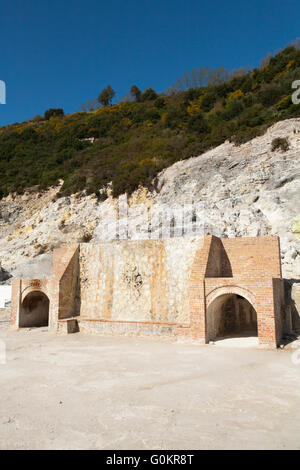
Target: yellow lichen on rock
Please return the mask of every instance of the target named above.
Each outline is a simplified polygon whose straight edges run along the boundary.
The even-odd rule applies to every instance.
[[[153,205],[153,200],[150,196],[149,192],[147,188],[141,186],[132,194],[128,202],[130,207],[135,206],[133,205],[143,204],[149,207]]]
[[[33,227],[34,226],[30,225],[25,229],[25,234],[26,234],[30,233],[33,229]]]

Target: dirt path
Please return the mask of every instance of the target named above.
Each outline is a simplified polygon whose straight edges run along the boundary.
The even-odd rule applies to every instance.
[[[291,362],[291,351],[281,351],[191,345],[158,341],[153,339],[104,337],[81,335],[57,336],[41,329],[16,332],[0,330],[0,340],[5,341],[7,350],[7,364],[0,366],[0,448],[27,449],[238,449],[289,449],[300,449],[300,365],[296,366]]]

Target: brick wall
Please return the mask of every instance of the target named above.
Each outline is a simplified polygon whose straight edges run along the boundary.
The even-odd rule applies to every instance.
[[[222,239],[222,243],[229,259],[233,277],[246,278],[246,279],[258,276],[267,276],[277,278],[281,278],[280,250],[278,237],[258,237],[252,238],[248,238],[232,238]]]
[[[214,237],[206,237],[204,250],[201,257],[196,256],[191,275],[190,287],[191,299],[191,319],[193,335],[204,342],[208,341],[206,316],[209,303],[219,296],[232,293],[245,297],[253,306],[257,312],[258,334],[260,343],[274,345],[279,343],[282,330],[281,307],[283,303],[280,256],[279,237],[236,238],[219,240]],[[206,261],[206,271],[202,286],[201,281],[205,259]]]

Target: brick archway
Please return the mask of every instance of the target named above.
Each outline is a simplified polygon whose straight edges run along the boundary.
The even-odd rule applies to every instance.
[[[229,285],[229,286],[220,287],[216,288],[209,293],[206,297],[206,305],[207,307],[218,297],[222,295],[229,294],[235,294],[245,298],[252,305],[255,310],[257,310],[256,299],[255,295],[249,290],[248,289],[233,285]]]
[[[32,292],[40,292],[50,298],[50,292],[49,287],[47,282],[43,282],[43,280],[30,280],[30,281],[20,285],[20,299],[21,305],[24,300],[26,296],[27,296]]]
[[[50,302],[48,296],[40,290],[35,290],[33,289],[26,293],[22,300],[20,307],[19,318],[19,328],[32,327],[41,327],[49,325],[49,308]]]
[[[215,341],[222,339],[229,338],[258,337],[258,320],[255,297],[254,294],[247,289],[232,285],[214,288],[206,297],[206,342]]]

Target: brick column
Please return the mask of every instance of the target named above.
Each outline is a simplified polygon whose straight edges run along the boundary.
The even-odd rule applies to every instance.
[[[15,328],[17,329],[19,327],[18,322],[19,311],[21,291],[21,287],[22,281],[18,279],[13,279],[12,284],[12,299],[11,303],[10,320],[10,326],[11,328]]]
[[[190,314],[191,330],[191,334],[192,338],[201,340],[204,344],[206,341],[206,322],[205,299],[205,285],[203,280],[198,280],[195,273],[195,278],[193,277],[190,282],[191,282],[190,290],[192,297],[190,303]]]
[[[261,279],[257,288],[257,313],[258,333],[259,343],[262,345],[269,345],[275,347],[278,345],[280,338],[281,334],[278,322],[276,319],[276,312],[274,298],[273,283],[273,279]]]
[[[52,331],[57,331],[58,325],[59,302],[59,287],[60,289],[59,281],[56,279],[51,279],[50,281],[49,292],[49,298],[50,302],[49,309],[49,330]]]
[[[196,253],[195,259],[191,270],[189,291],[190,297],[190,316],[191,334],[192,338],[201,340],[204,344],[207,340],[206,335],[206,316],[205,293],[205,284],[204,282],[213,236],[206,236],[201,240],[199,248]]]

